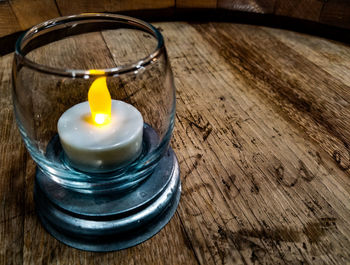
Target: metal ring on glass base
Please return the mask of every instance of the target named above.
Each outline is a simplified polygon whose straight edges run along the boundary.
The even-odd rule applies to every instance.
[[[181,187],[178,162],[173,151],[170,147],[150,175],[135,187],[120,191],[116,190],[96,193],[83,193],[66,188],[49,178],[42,170],[37,169],[34,194],[37,212],[42,223],[48,232],[60,241],[70,246],[83,250],[104,252],[124,249],[138,244],[150,238],[162,229],[169,221],[175,212],[180,199]],[[48,153],[59,154],[60,145],[57,137],[48,145]],[[153,131],[145,126],[144,137],[149,143],[155,137]]]

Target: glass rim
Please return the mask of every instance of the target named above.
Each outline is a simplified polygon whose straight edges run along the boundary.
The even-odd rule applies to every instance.
[[[154,26],[149,23],[139,19],[123,15],[107,13],[83,13],[75,15],[64,16],[45,21],[31,28],[22,34],[17,40],[15,46],[15,55],[23,65],[44,73],[75,78],[88,78],[92,76],[116,76],[130,72],[138,71],[156,60],[163,52],[165,48],[163,36]],[[36,35],[43,30],[55,27],[67,23],[71,23],[75,21],[85,21],[92,19],[100,19],[101,23],[105,19],[126,24],[132,24],[135,28],[141,30],[143,29],[150,33],[157,41],[156,49],[145,57],[133,62],[110,68],[90,69],[68,69],[52,67],[47,65],[41,64],[27,58],[23,51],[24,46],[23,45],[24,41],[35,38]],[[89,70],[94,70],[93,72]]]

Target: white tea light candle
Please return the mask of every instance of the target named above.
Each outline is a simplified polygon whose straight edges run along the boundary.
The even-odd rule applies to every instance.
[[[106,86],[107,93],[102,86],[106,81],[98,79],[92,84],[89,93],[89,102],[83,102],[73,106],[62,114],[57,124],[59,137],[63,148],[72,166],[80,170],[90,172],[103,172],[113,170],[135,160],[141,152],[142,148],[143,126],[143,119],[141,113],[133,106],[122,101],[114,100],[106,99],[106,93],[110,94]],[[100,106],[101,113],[99,113],[98,105],[101,98],[104,102]],[[97,90],[92,92],[94,85]],[[107,107],[107,111],[102,109]]]

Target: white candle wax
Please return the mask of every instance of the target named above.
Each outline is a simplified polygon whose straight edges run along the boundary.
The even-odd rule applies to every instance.
[[[59,137],[63,148],[72,166],[80,170],[91,172],[100,172],[113,170],[134,160],[141,152],[142,147],[143,125],[143,119],[141,113],[133,106],[124,102],[116,100],[112,100],[111,121],[105,125],[97,125],[92,122],[90,111],[89,103],[85,102],[75,105],[62,114],[57,124]]]

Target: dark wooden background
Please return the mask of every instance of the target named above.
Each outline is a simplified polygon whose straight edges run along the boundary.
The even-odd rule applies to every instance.
[[[28,28],[38,23],[55,17],[67,15],[76,14],[83,12],[115,12],[137,10],[156,10],[153,16],[159,16],[163,13],[163,19],[169,15],[157,9],[166,9],[170,10],[177,9],[192,9],[191,13],[195,14],[197,9],[205,8],[230,10],[247,12],[261,14],[270,14],[307,20],[335,26],[343,28],[350,28],[350,1],[346,0],[153,0],[149,1],[139,0],[123,0],[119,1],[101,0],[97,1],[93,0],[6,0],[0,2],[0,37],[2,37]]]

